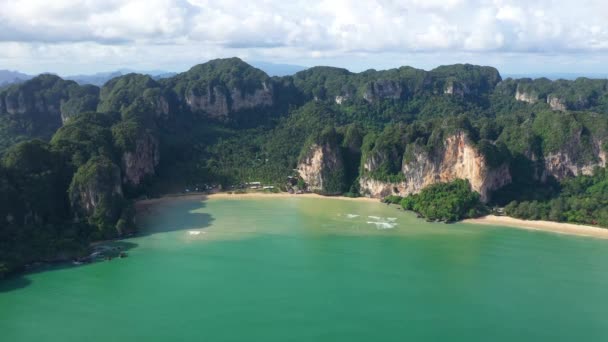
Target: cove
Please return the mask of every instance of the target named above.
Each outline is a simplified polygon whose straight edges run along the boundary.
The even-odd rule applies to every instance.
[[[120,242],[129,247],[129,258],[76,267],[58,268],[7,280],[0,285],[0,330],[3,341],[258,341],[384,341],[425,340],[474,341],[608,340],[608,271],[608,241],[505,228],[457,224],[427,223],[385,204],[294,197],[286,198],[171,200],[148,206],[137,217],[143,235]]]

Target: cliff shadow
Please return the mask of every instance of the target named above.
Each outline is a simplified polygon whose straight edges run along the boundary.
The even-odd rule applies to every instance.
[[[3,293],[21,289],[29,286],[32,282],[32,280],[28,278],[23,274],[16,274],[18,275],[9,276],[6,278],[0,280],[0,294]]]
[[[118,240],[93,243],[91,246],[91,252],[102,250],[104,255],[90,262],[76,264],[72,261],[42,262],[38,262],[22,270],[8,276],[4,279],[0,279],[0,293],[8,292],[24,288],[32,284],[33,280],[28,277],[34,274],[89,266],[89,265],[101,262],[107,262],[106,256],[111,257],[110,259],[117,259],[120,253],[130,251],[139,245],[133,242]]]
[[[138,208],[138,222],[139,234],[133,238],[148,236],[159,233],[190,230],[200,230],[209,227],[214,220],[211,214],[199,211],[206,207],[206,199],[168,199],[144,206],[144,209]],[[110,256],[115,260],[121,252],[127,252],[137,247],[138,243],[128,240],[116,240],[93,243],[91,247],[92,251],[103,251],[104,256],[90,263],[75,264],[71,261],[53,262],[42,262],[31,268],[9,275],[4,279],[0,279],[0,294],[25,288],[34,282],[29,276],[38,273],[69,269],[79,267],[86,267],[97,262],[119,262],[117,261],[107,261],[105,256]],[[141,223],[140,218],[144,219]]]
[[[137,212],[136,223],[138,227],[138,237],[148,236],[153,234],[189,230],[198,230],[208,228],[215,220],[211,214],[204,212],[199,212],[207,207],[206,203],[207,199],[203,198],[164,200],[152,204],[139,207]]]

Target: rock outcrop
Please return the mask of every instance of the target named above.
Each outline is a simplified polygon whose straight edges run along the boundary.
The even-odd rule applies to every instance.
[[[405,182],[388,182],[374,179],[370,177],[364,176],[359,178],[359,184],[360,190],[363,195],[368,196],[374,198],[383,198],[390,195],[394,195],[405,196],[412,193],[408,189],[408,184]]]
[[[186,94],[185,101],[192,111],[202,111],[213,117],[218,118],[225,117],[234,112],[262,107],[269,107],[273,105],[273,86],[266,82],[262,82],[259,88],[251,92],[245,91],[237,88],[233,88],[228,91],[218,86],[209,86],[204,93],[198,94],[191,92]]]
[[[383,182],[366,177],[360,177],[360,188],[362,193],[374,197],[381,197],[393,194],[403,196],[417,193],[427,186],[439,182],[448,182],[457,179],[467,179],[471,183],[472,189],[480,194],[482,201],[489,201],[491,191],[499,188],[511,182],[511,178],[507,163],[496,168],[491,168],[486,161],[485,157],[475,148],[464,133],[458,133],[446,138],[442,147],[431,153],[416,145],[409,145],[405,154],[401,172],[405,181],[396,183]]]
[[[339,95],[335,97],[335,103],[340,105],[342,104],[349,99],[349,96],[345,95]]]
[[[81,218],[95,216],[102,217],[111,222],[115,222],[120,214],[119,201],[123,197],[120,168],[105,157],[97,157],[91,159],[87,163],[80,167],[74,176],[69,191],[70,203],[77,217]]]
[[[549,95],[547,98],[547,102],[551,108],[551,109],[559,111],[566,111],[567,108],[566,105],[562,99],[555,95]]]
[[[297,167],[300,176],[306,183],[309,191],[319,192],[328,194],[341,193],[344,176],[344,165],[343,160],[339,146],[329,143],[322,144],[313,144],[301,159]]]
[[[363,94],[363,98],[370,103],[373,102],[384,99],[401,99],[404,95],[405,89],[399,82],[390,80],[377,80],[379,81],[370,82],[367,86],[365,93]]]
[[[558,151],[547,153],[544,157],[544,173],[541,177],[541,180],[545,180],[549,176],[556,178],[558,180],[581,175],[592,175],[595,167],[607,167],[607,154],[601,147],[603,142],[596,140],[592,141],[590,155],[585,153],[580,149],[581,137],[580,132],[566,145]]]
[[[461,83],[456,81],[447,81],[444,90],[444,94],[449,95],[457,96],[459,97],[463,97],[469,94],[470,92],[466,84]]]
[[[137,186],[146,176],[153,175],[160,160],[159,145],[158,139],[149,133],[143,133],[135,142],[135,146],[133,151],[124,152],[122,156],[123,182],[126,184]]]
[[[538,96],[532,93],[527,92],[523,91],[518,87],[515,94],[515,100],[520,101],[528,103],[533,104],[538,102]]]

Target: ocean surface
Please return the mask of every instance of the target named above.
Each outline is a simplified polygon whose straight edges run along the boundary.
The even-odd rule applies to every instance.
[[[117,243],[128,250],[129,257],[76,267],[65,266],[20,276],[0,283],[0,340],[10,342],[43,341],[373,341],[608,341],[608,241],[499,227],[453,224],[427,223],[393,207],[377,203],[293,197],[282,198],[179,200],[148,207],[137,220],[143,231],[142,236]]]

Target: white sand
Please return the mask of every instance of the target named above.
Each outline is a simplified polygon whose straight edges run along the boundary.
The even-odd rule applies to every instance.
[[[341,196],[324,196],[310,193],[302,194],[274,193],[251,192],[238,194],[236,193],[219,192],[221,193],[205,194],[174,194],[168,195],[158,198],[137,201],[136,206],[138,210],[144,209],[149,205],[178,200],[204,200],[209,198],[218,199],[237,199],[260,198],[285,198],[289,197],[294,198],[311,198],[332,199],[354,201],[362,201],[379,203],[380,199],[361,197],[354,198]]]
[[[506,226],[531,230],[536,230],[564,234],[602,238],[608,239],[608,229],[592,226],[546,221],[524,220],[503,216],[488,215],[484,217],[473,219],[469,219],[462,221],[465,223],[481,224],[499,226]]]

